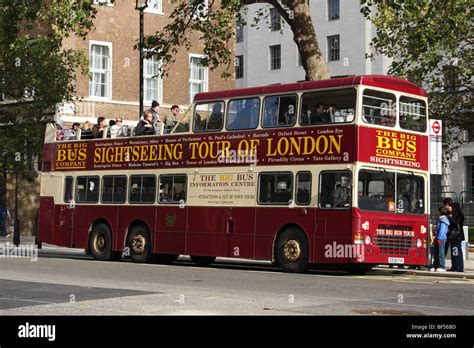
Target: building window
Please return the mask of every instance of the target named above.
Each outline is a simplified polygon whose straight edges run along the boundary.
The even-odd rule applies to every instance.
[[[460,85],[459,75],[456,67],[454,66],[447,66],[443,68],[444,77],[443,75],[444,83],[444,90],[447,92],[454,92],[459,89]]]
[[[111,98],[111,43],[91,43],[90,50],[90,73],[91,79],[89,82],[89,95],[92,97],[107,98]]]
[[[145,10],[145,12],[150,13],[163,14],[162,1],[163,0],[147,0],[147,7]]]
[[[243,26],[241,21],[239,20],[237,20],[236,23],[236,42],[238,43],[243,42]]]
[[[281,45],[272,45],[274,46],[270,46],[270,66],[271,70],[276,70],[281,68]]]
[[[205,20],[207,19],[208,9],[208,0],[189,0],[189,4],[190,8],[191,6],[193,7],[192,11],[192,18],[194,19]]]
[[[467,191],[472,195],[474,195],[474,156],[468,156],[470,157],[465,157],[466,169],[466,176],[467,180],[466,185],[466,191]]]
[[[277,31],[281,30],[281,17],[277,10],[275,8],[271,8],[270,11],[270,16],[271,24],[270,22],[271,31]]]
[[[243,78],[244,74],[244,66],[243,55],[239,55],[241,56],[236,56],[235,64],[236,72],[236,79]]]
[[[332,36],[328,36],[327,38],[328,52],[328,61],[338,61],[340,58],[340,40],[339,35],[334,35]]]
[[[143,78],[144,92],[144,101],[163,100],[162,95],[163,87],[162,83],[163,83],[160,73],[161,62],[157,60],[155,56],[153,56],[147,59],[144,59],[144,74]]]
[[[93,0],[93,4],[105,4],[113,6],[112,0]]]
[[[189,81],[190,85],[190,102],[192,102],[196,94],[202,92],[207,92],[208,88],[208,68],[200,64],[202,56],[194,55],[190,55],[190,77]]]
[[[339,0],[328,0],[328,21],[337,20],[340,18],[340,4]]]

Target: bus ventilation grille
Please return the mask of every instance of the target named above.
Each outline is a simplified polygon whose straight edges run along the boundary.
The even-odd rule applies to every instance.
[[[414,245],[414,239],[410,237],[392,236],[375,236],[375,240],[374,245],[380,248],[381,254],[393,254],[408,255],[409,249]]]

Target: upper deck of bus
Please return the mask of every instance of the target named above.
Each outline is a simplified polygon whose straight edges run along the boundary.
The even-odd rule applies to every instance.
[[[427,114],[427,99],[425,91],[413,83],[389,76],[369,75],[269,86],[212,92],[198,93],[182,121],[187,127],[175,126],[167,135],[161,123],[154,135],[134,136],[133,129],[128,129],[127,136],[109,139],[106,131],[103,139],[81,139],[69,141],[56,141],[55,127],[47,127],[43,156],[44,168],[53,170],[106,169],[103,165],[113,163],[115,168],[162,168],[200,166],[226,166],[231,152],[238,153],[238,158],[258,153],[259,165],[277,164],[276,158],[287,158],[295,163],[305,164],[353,163],[358,161],[375,164],[426,170],[428,165]],[[322,102],[336,107],[339,113],[328,115],[324,122],[319,122],[316,106]],[[273,107],[273,121],[268,117]],[[237,161],[234,165],[246,164]]]

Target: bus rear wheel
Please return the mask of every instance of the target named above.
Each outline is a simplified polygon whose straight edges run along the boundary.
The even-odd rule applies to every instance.
[[[93,227],[89,240],[89,248],[90,252],[95,259],[104,261],[113,259],[114,255],[112,251],[112,240],[110,228],[105,223],[99,223]]]
[[[147,262],[150,258],[151,254],[151,242],[150,235],[148,230],[145,226],[141,225],[136,225],[129,234],[127,240],[127,245],[129,248],[130,253],[130,257],[134,262],[141,263]]]
[[[285,272],[300,273],[307,271],[309,264],[309,249],[307,237],[303,231],[295,227],[291,227],[284,230],[278,237],[275,244],[275,257],[278,264]]]
[[[215,261],[216,257],[208,256],[190,256],[191,260],[198,266],[208,266]]]

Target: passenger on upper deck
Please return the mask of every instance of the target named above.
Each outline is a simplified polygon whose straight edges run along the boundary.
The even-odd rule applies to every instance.
[[[152,122],[153,124],[157,122],[162,122],[162,120],[159,114],[160,108],[160,103],[153,99],[151,107],[148,111],[150,111],[152,114]]]
[[[114,124],[110,126],[110,137],[113,138],[125,136],[123,133],[122,128],[122,119],[119,117],[117,117]]]
[[[331,121],[329,113],[325,110],[325,107],[323,103],[317,103],[315,113],[311,113],[310,119],[310,123],[313,124],[321,124],[330,123]]]
[[[149,110],[148,110],[144,112],[144,119],[139,121],[135,129],[135,135],[139,136],[144,135],[153,135],[154,133],[154,128],[152,122],[153,116],[151,111]]]
[[[218,102],[213,105],[212,113],[210,114],[207,126],[207,129],[220,129],[222,126],[223,117],[222,110],[222,103]]]
[[[106,119],[103,117],[98,117],[97,122],[97,124],[93,126],[92,131],[92,136],[95,138],[103,138],[104,130],[106,130]]]
[[[173,105],[171,108],[171,113],[165,115],[164,120],[165,125],[164,132],[165,134],[169,134],[176,123],[179,115],[180,109],[178,105]]]

